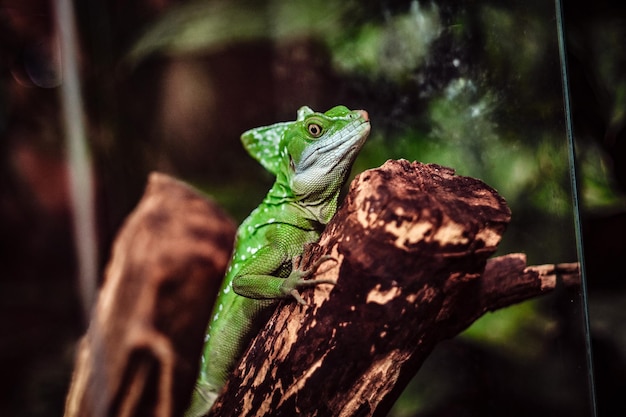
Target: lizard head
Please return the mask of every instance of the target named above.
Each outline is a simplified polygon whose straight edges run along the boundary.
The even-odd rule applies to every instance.
[[[292,199],[310,207],[319,206],[320,211],[328,212],[327,202],[335,202],[340,189],[347,178],[352,165],[370,131],[369,115],[364,110],[350,110],[343,106],[337,106],[324,113],[315,112],[307,106],[299,108],[296,121],[278,123],[249,130],[242,135],[241,139],[247,151],[269,171],[276,175],[277,179],[271,195],[277,196],[279,200]]]
[[[289,126],[284,133],[280,143],[282,166],[286,173],[290,188],[298,200],[318,201],[336,195],[348,176],[350,169],[370,130],[369,115],[363,110],[350,110],[343,106],[337,106],[324,113],[318,113],[305,106],[298,111],[298,119]]]

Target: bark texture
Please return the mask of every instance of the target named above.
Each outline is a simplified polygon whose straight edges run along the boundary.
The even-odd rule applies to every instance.
[[[324,233],[318,245],[306,251],[311,261],[322,254],[331,254],[338,262],[323,264],[320,277],[336,278],[338,284],[321,286],[307,293],[308,307],[284,302],[251,345],[210,415],[215,416],[381,416],[386,415],[396,398],[438,342],[456,335],[484,313],[543,293],[555,287],[559,271],[564,270],[576,283],[577,265],[526,267],[524,255],[518,254],[487,260],[495,251],[510,218],[510,210],[497,192],[479,180],[454,175],[453,169],[404,161],[389,161],[381,168],[364,172],[354,181],[344,204]]]
[[[144,195],[136,208],[126,221],[115,241],[90,326],[79,347],[71,386],[66,402],[65,417],[98,416],[165,416],[181,415],[187,404],[197,372],[203,337],[216,293],[224,273],[233,243],[235,224],[214,204],[186,185],[163,174],[152,174]]]
[[[449,168],[405,161],[389,161],[380,168],[364,172],[354,180],[344,203],[316,245],[307,246],[301,262],[304,268],[324,253],[334,257],[320,266],[316,278],[335,278],[337,285],[325,285],[303,292],[307,306],[282,301],[265,327],[253,341],[209,415],[214,416],[385,416],[393,402],[438,342],[456,335],[483,314],[548,292],[560,285],[579,286],[578,264],[527,266],[523,253],[491,258],[510,219],[510,209],[496,191],[477,179],[458,176]],[[153,175],[143,199],[118,236],[91,327],[81,344],[65,416],[181,416],[195,379],[201,344],[212,304],[206,300],[216,292],[233,243],[234,224],[186,185],[160,175]]]

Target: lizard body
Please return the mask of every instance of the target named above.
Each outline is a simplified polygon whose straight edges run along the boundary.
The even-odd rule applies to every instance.
[[[308,271],[297,270],[292,261],[301,255],[306,244],[317,241],[325,226],[336,211],[338,196],[353,163],[370,130],[369,118],[364,110],[351,111],[343,106],[337,106],[324,113],[318,113],[305,106],[299,109],[296,121],[279,123],[250,130],[242,134],[242,141],[248,152],[276,177],[276,181],[263,201],[239,227],[232,258],[216,302],[205,340],[199,375],[190,406],[185,417],[197,417],[207,413],[250,340],[263,322],[258,318],[278,299],[291,297],[301,304],[305,303],[297,290],[330,281],[324,280],[305,280],[327,258],[323,258]]]

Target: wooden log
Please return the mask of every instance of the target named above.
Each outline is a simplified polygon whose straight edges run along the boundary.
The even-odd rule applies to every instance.
[[[203,338],[213,302],[230,256],[236,224],[213,203],[188,186],[165,175],[156,173],[151,175],[144,195],[136,208],[126,221],[114,243],[111,257],[88,331],[80,343],[71,386],[66,402],[65,417],[118,416],[151,416],[166,417],[183,414],[196,377]]]
[[[490,260],[510,219],[510,212],[504,200],[490,187],[476,179],[458,176],[449,168],[404,161],[389,161],[381,168],[364,172],[354,180],[345,202],[323,234],[318,245],[309,246],[304,257],[306,266],[323,254],[330,254],[337,262],[324,264],[316,278],[335,278],[337,285],[323,285],[304,293],[307,306],[283,302],[263,330],[253,341],[209,415],[213,416],[383,416],[438,342],[457,334],[486,312],[542,294],[556,287],[559,270],[567,271],[570,283],[577,284],[577,265],[526,267],[524,255],[516,254]]]
[[[477,179],[457,176],[449,168],[391,160],[381,168],[364,172],[354,181],[345,202],[317,244],[308,246],[302,259],[304,268],[324,253],[336,259],[322,265],[316,276],[337,279],[337,286],[325,285],[303,292],[309,306],[283,301],[248,349],[209,415],[342,416],[383,416],[438,342],[456,335],[483,314],[548,292],[560,285],[579,286],[578,264],[559,264],[527,267],[524,254],[513,254],[487,259],[494,253],[511,215],[508,208],[497,192]],[[198,360],[212,303],[207,294],[215,294],[228,259],[235,227],[225,215],[188,186],[156,173],[151,178],[143,199],[127,221],[116,240],[90,328],[81,343],[71,388],[66,403],[66,416],[182,416],[196,377]]]

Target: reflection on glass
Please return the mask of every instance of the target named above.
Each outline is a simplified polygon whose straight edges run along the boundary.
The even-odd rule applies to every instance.
[[[458,174],[479,178],[499,191],[514,213],[498,253],[526,252],[530,265],[578,261],[555,5],[546,1],[480,2],[407,1],[357,2],[335,0],[209,1],[181,2],[133,2],[134,7],[117,10],[115,5],[76,5],[87,132],[97,173],[100,247],[107,248],[123,220],[139,198],[148,172],[161,169],[194,184],[211,194],[240,221],[259,203],[273,179],[242,150],[238,135],[250,128],[292,118],[302,104],[322,112],[338,104],[368,110],[373,130],[354,167],[355,174],[394,157],[454,167]],[[464,333],[438,347],[398,401],[390,415],[538,415],[591,416],[591,405],[582,299],[579,291],[565,290],[486,315]],[[7,190],[25,189],[6,194],[20,203],[3,209],[7,234],[15,238],[16,251],[50,253],[72,244],[62,232],[66,213],[47,205],[41,178],[63,178],[65,165],[55,98],[49,95],[60,81],[52,48],[31,46],[23,51],[24,64],[10,68],[12,90],[2,90],[12,105],[28,115],[2,122],[6,133]],[[582,196],[593,208],[624,207],[623,199],[611,186],[597,146],[584,142],[581,161],[586,168]],[[41,387],[55,380],[50,398],[41,399],[41,409],[59,408],[63,397],[71,360],[62,361],[56,359],[14,378],[28,399],[38,398]],[[35,259],[59,283],[55,299],[71,299],[59,310],[72,317],[71,255],[64,254],[58,264],[43,256]],[[82,330],[79,320],[68,319],[65,327],[56,328],[57,346],[71,345]],[[45,38],[55,46],[45,28],[34,34],[13,17],[11,30],[30,40]],[[45,175],[19,161],[51,161]],[[19,307],[25,310],[51,302],[41,294]],[[11,252],[17,277],[24,273],[21,258]],[[19,343],[43,344],[47,340],[24,337]],[[9,292],[23,287],[7,279]],[[20,351],[18,342],[8,350]]]

